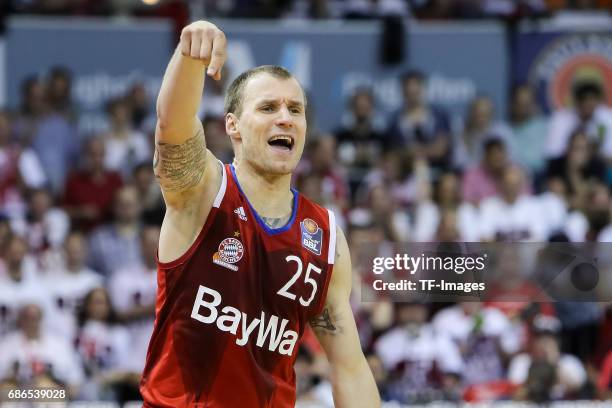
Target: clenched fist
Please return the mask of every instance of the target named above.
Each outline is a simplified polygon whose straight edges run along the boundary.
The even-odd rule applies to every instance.
[[[207,66],[207,74],[215,80],[221,79],[221,69],[226,59],[226,41],[225,34],[216,26],[209,22],[203,21],[199,21],[190,24],[183,28],[180,38],[179,48],[182,54],[189,57],[200,60]]]

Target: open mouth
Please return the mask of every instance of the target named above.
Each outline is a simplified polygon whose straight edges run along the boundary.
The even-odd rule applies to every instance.
[[[269,145],[275,147],[283,149],[288,151],[292,150],[292,149],[294,145],[294,141],[292,137],[288,136],[280,135],[282,136],[275,136],[271,138],[268,142]]]

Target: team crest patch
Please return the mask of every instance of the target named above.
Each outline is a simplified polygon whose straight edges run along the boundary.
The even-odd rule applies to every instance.
[[[317,255],[321,255],[322,239],[322,231],[314,220],[307,218],[300,223],[301,228],[302,240],[302,245],[307,249]]]
[[[213,254],[213,263],[235,271],[239,270],[237,265],[233,265],[241,259],[244,253],[244,248],[242,243],[237,238],[226,238],[219,244],[218,251]]]

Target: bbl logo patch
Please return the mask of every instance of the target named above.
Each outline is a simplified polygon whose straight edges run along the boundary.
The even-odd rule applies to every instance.
[[[234,264],[238,262],[242,257],[244,253],[244,248],[242,244],[238,239],[234,238],[226,238],[219,244],[218,251],[214,253],[213,258],[213,263],[227,268],[231,270],[237,271],[238,267]]]
[[[302,240],[302,245],[307,249],[317,255],[321,255],[322,239],[322,230],[318,226],[316,222],[311,219],[307,218],[300,223],[301,228]]]

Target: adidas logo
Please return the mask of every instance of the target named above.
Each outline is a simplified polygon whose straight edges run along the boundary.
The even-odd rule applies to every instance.
[[[234,211],[235,215],[236,213],[240,219],[244,221],[247,221],[247,218],[244,210],[242,206],[237,208]]]

